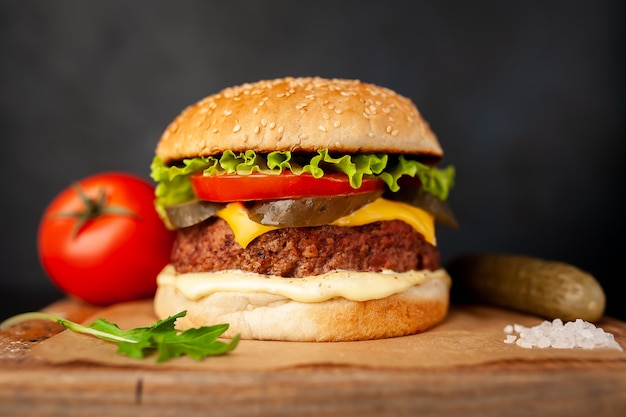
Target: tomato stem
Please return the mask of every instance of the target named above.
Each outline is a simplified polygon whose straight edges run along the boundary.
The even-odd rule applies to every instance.
[[[122,206],[107,205],[107,196],[103,187],[100,187],[97,198],[91,198],[86,195],[78,183],[74,183],[72,186],[81,199],[85,209],[71,212],[57,212],[50,215],[53,217],[71,217],[77,220],[72,232],[72,238],[75,238],[83,227],[89,221],[94,220],[102,216],[109,215],[118,215],[139,218],[138,214]]]

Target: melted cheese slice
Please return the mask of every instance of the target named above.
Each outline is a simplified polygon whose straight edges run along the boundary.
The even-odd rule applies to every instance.
[[[339,218],[330,224],[340,226],[359,226],[379,221],[401,220],[410,225],[419,233],[423,235],[427,242],[436,245],[434,218],[430,213],[408,204],[379,198],[373,202],[362,207],[349,215]],[[245,206],[240,203],[229,203],[221,210],[215,214],[226,221],[234,232],[236,242],[244,248],[257,237],[269,231],[277,229],[279,227],[262,225],[249,219]]]
[[[451,284],[450,277],[444,269],[434,271],[424,270],[399,273],[390,271],[376,272],[332,271],[323,275],[298,278],[289,278],[265,275],[237,270],[177,274],[173,266],[169,265],[162,270],[157,279],[158,287],[173,286],[190,300],[196,300],[217,292],[243,292],[266,293],[284,296],[296,301],[309,303],[325,301],[335,297],[341,297],[355,301],[364,301],[383,298],[406,290],[412,286],[422,284],[433,279],[442,280],[449,288]]]
[[[216,215],[226,221],[232,229],[237,243],[244,248],[253,240],[257,237],[272,230],[278,229],[279,227],[263,225],[253,221],[248,217],[247,210],[243,204],[239,202],[232,203],[229,203],[222,209],[216,213]]]
[[[417,207],[404,203],[379,198],[371,203],[364,206],[349,215],[337,219],[331,224],[339,226],[358,226],[380,221],[401,220],[413,227],[418,233],[422,234],[427,242],[436,245],[435,233],[434,218],[431,214]]]

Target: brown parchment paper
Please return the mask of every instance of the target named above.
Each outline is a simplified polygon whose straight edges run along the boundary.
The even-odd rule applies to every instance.
[[[526,349],[513,344],[505,344],[505,325],[518,323],[527,326],[532,326],[542,323],[542,319],[505,310],[479,306],[452,306],[445,321],[424,333],[410,336],[370,341],[317,343],[242,340],[234,351],[222,356],[208,357],[199,362],[185,356],[162,363],[156,363],[155,357],[139,360],[116,353],[117,345],[91,336],[66,330],[34,347],[32,353],[52,364],[83,362],[112,366],[157,367],[164,369],[203,369],[215,371],[261,371],[282,369],[301,366],[330,365],[409,369],[452,367],[478,365],[496,361],[519,360],[527,361],[552,359],[563,360],[626,361],[626,352],[607,348],[587,350],[579,348],[573,349]],[[107,308],[84,322],[88,324],[101,317],[119,325],[123,329],[149,325],[156,321],[150,300],[120,304]],[[626,346],[626,324],[612,319],[604,329],[613,334],[622,347]],[[596,325],[602,327],[602,321]]]

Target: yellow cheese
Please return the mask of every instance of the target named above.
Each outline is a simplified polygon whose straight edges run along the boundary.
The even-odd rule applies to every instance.
[[[427,242],[436,245],[434,218],[430,213],[409,204],[379,198],[373,202],[364,206],[349,215],[340,218],[333,222],[332,225],[345,226],[358,226],[380,221],[401,220],[413,227],[418,233],[422,234]]]
[[[432,215],[425,211],[408,204],[388,200],[380,198],[348,215],[335,220],[332,224],[339,226],[360,226],[378,221],[401,220],[413,227],[419,233],[423,235],[426,241],[434,245],[436,244],[434,219]],[[225,208],[215,214],[226,221],[232,229],[235,236],[235,241],[244,248],[257,237],[269,231],[277,229],[279,227],[262,225],[249,219],[246,208],[241,202],[227,204]]]
[[[277,229],[278,227],[262,225],[253,221],[248,217],[247,210],[243,204],[239,202],[227,204],[225,207],[216,213],[217,216],[225,220],[229,225],[233,231],[235,237],[235,241],[244,248],[253,240],[257,237],[269,231]]]
[[[341,297],[355,301],[364,301],[382,298],[404,291],[413,286],[422,284],[432,280],[439,280],[449,288],[451,284],[450,278],[444,269],[434,270],[410,271],[399,273],[390,271],[374,272],[360,272],[336,270],[322,275],[299,278],[290,278],[261,275],[256,273],[234,270],[177,274],[173,266],[167,265],[158,276],[157,281],[160,287],[170,286],[174,287],[190,300],[196,300],[217,292],[249,292],[279,295],[300,302],[321,302],[336,297]]]

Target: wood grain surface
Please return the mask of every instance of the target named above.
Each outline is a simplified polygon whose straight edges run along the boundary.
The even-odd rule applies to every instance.
[[[559,360],[494,362],[478,366],[450,367],[416,370],[382,369],[348,366],[310,366],[264,372],[210,372],[187,370],[166,370],[126,367],[112,367],[81,363],[51,366],[28,354],[32,346],[62,330],[58,325],[34,321],[0,332],[0,416],[180,416],[213,415],[236,416],[265,415],[310,415],[365,416],[372,415],[503,416],[626,416],[626,361]],[[70,320],[80,321],[98,310],[71,300],[63,300],[45,309],[56,313],[63,311]],[[622,338],[626,333],[626,323],[606,317],[602,327]]]

